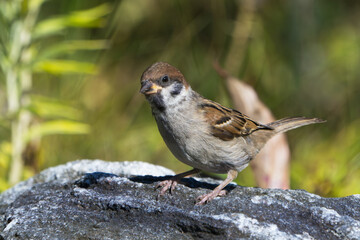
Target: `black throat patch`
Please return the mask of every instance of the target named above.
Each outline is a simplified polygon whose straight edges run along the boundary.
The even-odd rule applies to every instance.
[[[155,94],[150,96],[149,97],[148,99],[153,108],[155,108],[161,112],[163,112],[166,108],[162,95],[159,94]]]

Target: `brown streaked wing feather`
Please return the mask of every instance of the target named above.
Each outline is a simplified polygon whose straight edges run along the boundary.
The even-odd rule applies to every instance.
[[[224,107],[217,103],[206,99],[204,99],[203,103],[198,106],[203,110],[205,118],[210,122],[212,135],[221,139],[227,141],[231,140],[236,137],[248,135],[257,130],[261,129],[265,129],[272,130],[272,128],[265,125],[260,124],[250,119],[250,118],[238,111]]]

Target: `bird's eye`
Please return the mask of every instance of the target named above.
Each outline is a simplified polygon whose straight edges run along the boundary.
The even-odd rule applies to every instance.
[[[165,83],[169,81],[169,77],[166,75],[162,77],[161,80],[164,84]]]

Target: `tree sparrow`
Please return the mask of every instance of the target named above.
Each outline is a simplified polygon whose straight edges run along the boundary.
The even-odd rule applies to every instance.
[[[310,124],[324,122],[320,119],[299,117],[282,119],[265,125],[257,122],[236,110],[230,109],[210,100],[206,99],[196,92],[192,90],[179,70],[168,63],[158,62],[147,68],[141,77],[141,92],[149,102],[160,133],[169,149],[177,159],[188,165],[193,166],[192,170],[176,175],[169,180],[165,180],[158,185],[162,187],[159,195],[164,195],[167,190],[173,191],[178,182],[185,177],[200,172],[201,170],[216,173],[227,173],[227,178],[211,192],[197,198],[197,204],[202,205],[212,200],[217,196],[226,194],[223,188],[231,182],[249,163],[272,136],[279,133]]]

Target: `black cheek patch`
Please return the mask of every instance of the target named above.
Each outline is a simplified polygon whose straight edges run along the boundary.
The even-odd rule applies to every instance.
[[[170,92],[171,96],[175,96],[180,94],[183,88],[183,84],[179,83],[174,83],[174,86],[172,91]]]

